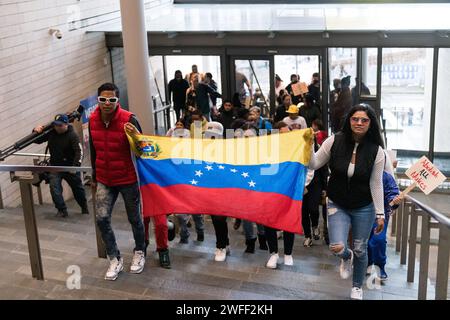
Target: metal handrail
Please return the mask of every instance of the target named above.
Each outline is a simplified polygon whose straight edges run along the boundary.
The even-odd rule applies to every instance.
[[[50,156],[49,154],[45,155],[47,154],[31,153],[24,153],[16,152],[18,153],[14,153],[13,156],[17,156],[30,157],[48,157]]]
[[[414,282],[416,259],[416,251],[418,240],[418,224],[419,216],[421,219],[420,242],[419,271],[418,288],[418,299],[423,300],[427,298],[428,286],[431,237],[431,229],[435,228],[439,230],[439,236],[436,273],[435,300],[446,300],[448,295],[448,281],[450,241],[450,219],[441,213],[426,205],[407,194],[401,203],[393,220],[395,220],[396,252],[400,252],[400,264],[404,265],[407,264],[407,282]]]
[[[34,173],[41,172],[92,172],[92,167],[85,167],[63,166],[45,166],[23,165],[0,165],[0,171],[7,172],[36,172]]]
[[[166,110],[166,109],[170,109],[171,105],[172,104],[166,104],[161,107],[153,110],[154,115],[155,114]]]
[[[418,207],[423,210],[423,212],[428,214],[434,219],[445,226],[449,228],[450,228],[450,218],[449,218],[441,213],[423,203],[409,195],[406,195],[405,198],[413,203]]]

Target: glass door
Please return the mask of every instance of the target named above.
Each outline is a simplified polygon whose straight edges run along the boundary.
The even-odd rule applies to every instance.
[[[230,86],[231,96],[235,104],[239,102],[242,107],[249,108],[253,106],[257,106],[261,108],[262,116],[268,119],[275,109],[274,83],[270,80],[273,78],[273,56],[262,57],[250,56],[236,56],[231,58],[231,82]]]

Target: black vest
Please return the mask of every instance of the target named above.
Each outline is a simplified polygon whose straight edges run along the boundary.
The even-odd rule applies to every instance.
[[[357,209],[368,205],[373,202],[370,187],[370,179],[373,167],[378,151],[379,147],[373,143],[368,141],[364,141],[358,145],[356,153],[355,169],[352,178],[348,179],[348,167],[351,161],[352,154],[355,144],[354,142],[349,143],[342,132],[335,135],[333,145],[331,149],[331,155],[329,164],[331,172],[327,192],[329,198],[338,205],[346,209]]]

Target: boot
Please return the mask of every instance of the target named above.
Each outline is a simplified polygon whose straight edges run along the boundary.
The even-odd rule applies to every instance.
[[[265,235],[258,234],[258,238],[259,246],[260,250],[266,250],[266,251],[268,250],[267,241]]]
[[[87,203],[85,204],[81,207],[82,211],[81,213],[84,214],[89,214],[89,211]]]
[[[170,269],[171,267],[169,254],[169,250],[168,249],[164,249],[166,250],[159,251],[159,256],[160,266],[163,268]]]
[[[68,215],[67,209],[61,209],[63,210],[58,210],[57,215],[56,213],[56,217],[61,217],[65,218],[69,216]]]
[[[255,246],[256,238],[252,239],[246,240],[246,247],[247,245],[245,252],[246,253],[253,253],[251,254],[255,253]]]

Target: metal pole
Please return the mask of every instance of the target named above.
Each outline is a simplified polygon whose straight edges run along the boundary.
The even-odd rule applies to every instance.
[[[391,236],[395,236],[396,234],[397,222],[397,218],[396,214],[398,211],[399,210],[395,210],[391,215],[391,216],[393,215],[391,226]]]
[[[403,265],[407,264],[406,263],[406,259],[408,247],[408,234],[409,214],[409,210],[413,204],[409,203],[405,203],[405,209],[404,207],[402,226],[401,247],[401,256],[400,263]]]
[[[0,187],[0,209],[4,209],[3,197],[2,196],[1,185]]]
[[[403,214],[405,205],[405,201],[403,200],[400,205],[397,211],[396,217],[397,219],[396,241],[396,252],[400,252],[401,248],[401,242],[402,228],[401,230],[402,224]]]
[[[422,222],[421,236],[420,257],[420,262],[419,266],[420,270],[419,273],[418,296],[418,300],[426,300],[427,295],[428,273],[429,258],[430,236],[430,218],[428,214],[424,213],[421,220]]]
[[[438,256],[437,261],[436,284],[436,291],[435,300],[447,300],[448,277],[449,263],[450,235],[450,231],[448,227],[440,223],[439,226],[439,233]]]
[[[101,233],[96,222],[96,218],[97,214],[96,209],[96,192],[93,192],[92,196],[93,212],[96,237],[98,256],[100,258],[107,258],[106,252],[106,248],[103,241],[101,237]]]
[[[44,280],[43,269],[41,257],[40,247],[37,227],[35,214],[34,207],[32,191],[32,187],[30,183],[31,179],[28,181],[19,179],[20,188],[24,217],[28,246],[32,276],[39,280]]]
[[[411,221],[410,226],[409,247],[408,254],[407,277],[407,281],[410,282],[414,282],[415,265],[416,255],[417,230],[417,223],[418,217],[417,219],[418,212],[421,209],[416,209],[414,204],[411,207]]]
[[[38,203],[38,204],[42,205],[43,203],[42,191],[41,186],[40,183],[37,187]],[[38,165],[39,161],[39,159],[33,159],[33,161],[34,165]]]
[[[143,131],[149,134],[155,134],[153,122],[152,103],[150,89],[150,81],[148,43],[147,34],[145,26],[144,5],[142,0],[121,0],[120,2],[123,40],[128,93],[130,111],[136,114],[142,127]]]

